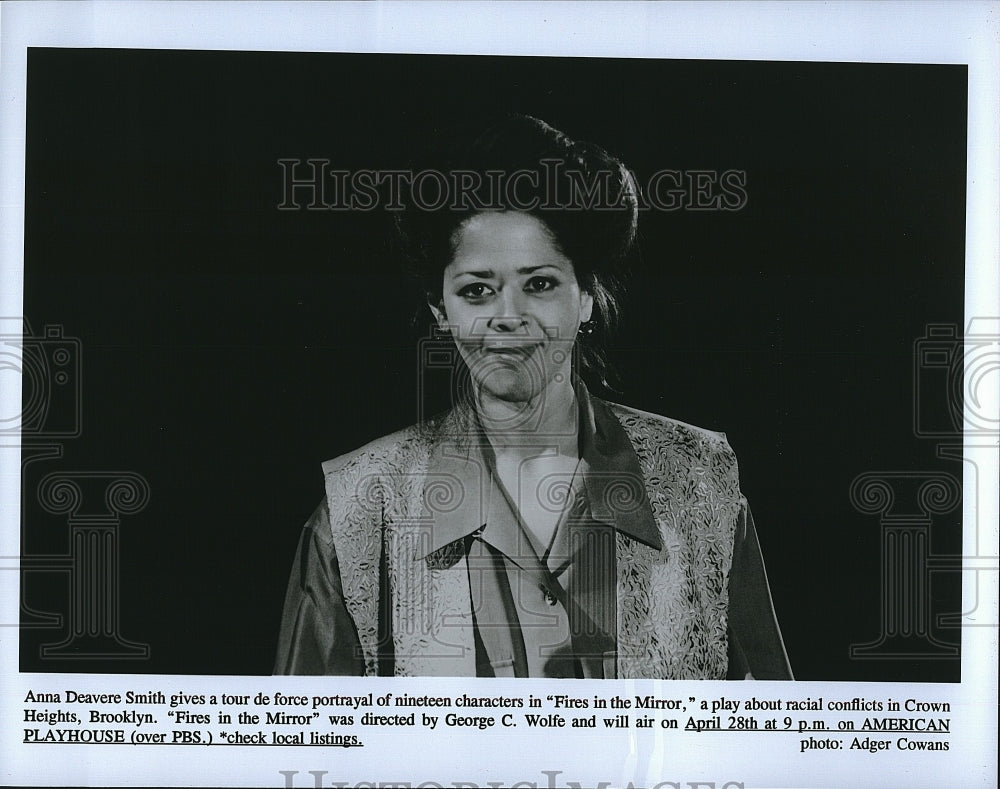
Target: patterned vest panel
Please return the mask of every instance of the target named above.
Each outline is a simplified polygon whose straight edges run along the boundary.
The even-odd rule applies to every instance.
[[[435,480],[428,464],[442,432],[432,423],[387,436],[325,465],[331,531],[340,565],[345,604],[356,625],[369,676],[377,674],[390,651],[396,676],[476,676],[476,659],[467,563],[461,550],[445,563],[425,561],[434,524],[426,503],[432,497],[436,508],[447,507],[454,492],[447,479]],[[618,678],[725,679],[727,668],[728,583],[736,521],[745,502],[739,491],[736,459],[723,436],[618,405],[608,404],[629,438],[639,460],[652,510],[664,546],[660,551],[617,533]],[[380,634],[391,630],[391,643],[380,644]],[[389,628],[380,627],[380,612],[391,619]]]

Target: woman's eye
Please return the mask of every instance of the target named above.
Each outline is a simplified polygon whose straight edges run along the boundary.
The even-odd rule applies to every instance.
[[[476,282],[465,286],[459,290],[458,295],[463,298],[474,300],[482,299],[493,293],[492,289],[484,283]]]
[[[548,277],[537,276],[529,279],[525,285],[525,290],[534,293],[541,293],[553,289],[557,284],[555,280]]]

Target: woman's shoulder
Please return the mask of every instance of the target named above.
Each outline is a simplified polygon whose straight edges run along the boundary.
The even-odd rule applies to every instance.
[[[410,426],[375,439],[358,448],[330,459],[322,463],[323,472],[327,475],[353,467],[380,468],[402,468],[413,463],[422,456],[426,456],[440,436],[443,417],[433,417],[424,422]]]
[[[722,444],[728,446],[728,440],[725,432],[700,427],[675,419],[610,401],[601,401],[626,427],[630,424],[641,430],[643,429],[658,433],[666,433],[689,437],[712,444]]]
[[[736,458],[725,433],[693,425],[683,421],[613,402],[601,401],[623,427],[633,445],[642,444],[657,451],[672,454],[680,454],[690,457],[712,457],[715,462],[735,465]]]
[[[642,410],[609,402],[604,404],[613,416],[622,426],[646,473],[652,478],[663,480],[689,479],[696,478],[701,481],[713,480],[717,490],[726,492],[735,501],[741,499],[739,488],[739,465],[735,454],[730,446],[725,433],[696,426],[685,422]]]

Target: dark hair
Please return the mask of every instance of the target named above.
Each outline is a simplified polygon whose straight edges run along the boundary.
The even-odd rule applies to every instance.
[[[467,127],[439,138],[438,152],[432,153],[426,167],[411,169],[410,191],[403,195],[403,210],[397,212],[394,221],[403,257],[431,303],[441,302],[442,272],[454,256],[457,231],[471,216],[484,211],[520,210],[541,220],[549,230],[557,247],[572,262],[580,287],[592,295],[595,307],[591,333],[581,336],[578,345],[582,370],[594,376],[595,382],[609,388],[604,342],[618,322],[627,260],[636,238],[638,197],[634,179],[622,162],[594,144],[575,141],[538,118],[514,113],[474,129]]]

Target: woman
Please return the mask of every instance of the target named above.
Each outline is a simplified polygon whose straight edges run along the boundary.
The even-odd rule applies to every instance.
[[[324,464],[327,495],[303,531],[286,599],[275,673],[612,678],[791,678],[772,606],[752,520],[738,484],[736,460],[723,435],[595,398],[576,371],[606,384],[599,344],[616,315],[620,267],[634,241],[638,215],[635,183],[623,164],[592,144],[577,143],[537,119],[515,115],[450,148],[446,169],[451,201],[428,210],[416,188],[397,224],[409,261],[421,278],[433,318],[448,338],[466,382],[451,411]]]

